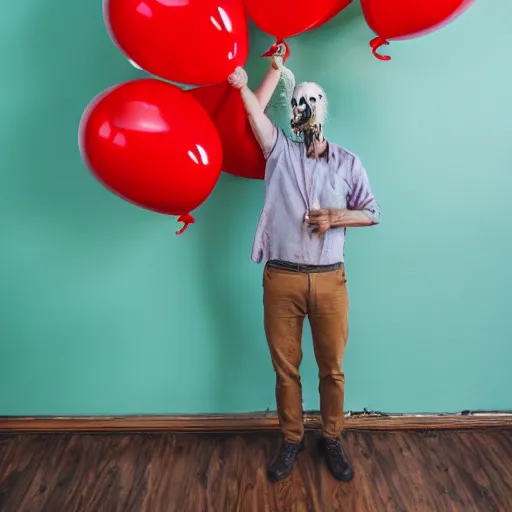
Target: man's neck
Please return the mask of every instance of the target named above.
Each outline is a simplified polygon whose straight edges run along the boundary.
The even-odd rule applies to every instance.
[[[308,158],[321,158],[327,156],[327,151],[328,143],[321,133],[319,141],[315,136],[307,145],[307,154]]]

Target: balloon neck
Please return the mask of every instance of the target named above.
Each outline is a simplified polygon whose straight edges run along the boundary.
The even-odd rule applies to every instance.
[[[282,39],[277,39],[273,45],[264,53],[260,57],[264,58],[281,57],[284,65],[290,54],[290,49],[287,43]],[[277,69],[274,61],[273,66]]]
[[[372,49],[372,54],[378,59],[383,61],[387,61],[391,60],[391,57],[387,55],[383,55],[379,53],[378,52],[379,48],[383,47],[381,46],[389,45],[389,42],[385,39],[379,36],[378,36],[371,40],[369,44]]]
[[[189,213],[181,215],[180,215],[177,221],[183,223],[183,225],[180,230],[176,232],[177,235],[181,235],[188,227],[191,224],[195,223],[195,218],[194,220],[193,216]]]

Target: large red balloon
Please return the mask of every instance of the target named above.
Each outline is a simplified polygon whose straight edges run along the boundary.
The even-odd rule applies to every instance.
[[[390,60],[389,56],[380,55],[377,51],[381,46],[389,44],[389,40],[398,39],[407,39],[420,36],[433,31],[448,23],[461,14],[475,1],[472,0],[361,0],[364,15],[369,27],[379,36],[370,43],[374,55],[381,60]]]
[[[266,162],[261,149],[253,134],[239,90],[235,89],[225,82],[217,85],[206,87],[201,87],[187,91],[191,95],[203,106],[210,115],[219,133],[223,148],[223,163],[222,167],[225,172],[242,177],[254,179],[264,179]]]
[[[242,0],[104,0],[104,15],[106,24],[113,40],[134,63],[153,75],[176,82],[189,84],[204,85],[223,82],[237,66],[243,66],[248,56],[248,34],[247,21]]]
[[[307,0],[282,0],[277,2],[273,0],[245,0],[246,8],[249,16],[262,31],[274,36],[279,40],[297,35],[303,32],[317,28],[327,22],[348,6],[352,0],[318,0],[314,2]]]
[[[94,99],[83,114],[79,130],[79,141],[82,157],[96,178],[110,190],[128,201],[146,209],[160,213],[179,216],[186,225],[194,220],[189,213],[200,205],[211,193],[220,175],[222,159],[222,145],[216,129],[206,112],[196,100],[175,86],[153,79],[144,79],[125,83],[111,88]]]

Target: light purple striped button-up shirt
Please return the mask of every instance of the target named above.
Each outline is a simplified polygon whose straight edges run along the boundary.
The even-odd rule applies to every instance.
[[[276,260],[316,265],[328,265],[344,261],[345,228],[333,228],[321,235],[312,233],[312,228],[303,221],[307,211],[323,208],[331,208],[363,210],[375,223],[379,223],[379,207],[371,191],[367,175],[358,157],[337,145],[328,142],[328,158],[312,159],[306,157],[306,147],[304,143],[290,140],[282,129],[277,128],[277,140],[267,159],[265,177],[266,192],[264,205],[257,228],[252,251],[252,260],[257,263]]]

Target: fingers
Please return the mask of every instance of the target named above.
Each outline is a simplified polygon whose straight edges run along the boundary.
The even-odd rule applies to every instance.
[[[311,210],[309,213],[310,217],[317,217],[328,216],[329,214],[329,213],[328,209],[320,209],[318,210]]]
[[[329,226],[324,224],[320,225],[311,231],[315,234],[322,234],[326,232],[329,228]]]
[[[314,226],[314,229],[312,229],[312,233],[321,234],[328,230],[330,227],[330,221],[328,215],[322,215],[313,217],[310,212],[310,218],[305,218],[305,222],[310,226]]]
[[[330,220],[328,216],[324,215],[314,216],[310,215],[310,217],[305,219],[305,222],[309,224],[329,224]]]
[[[288,45],[285,41],[280,41],[277,45],[278,48],[277,55],[282,58],[282,61],[284,65],[290,54],[290,49]]]
[[[322,234],[326,232],[331,226],[331,222],[330,209],[318,209],[309,211],[305,217],[305,221],[308,225],[316,227],[311,231],[316,234]]]
[[[305,217],[305,222],[309,224],[328,224],[329,220],[327,216],[325,215],[320,215],[314,216],[310,214],[310,216],[306,218]]]
[[[241,67],[237,67],[233,72],[227,79],[228,83],[233,87],[237,89],[241,89],[248,84],[248,77],[246,71]]]

